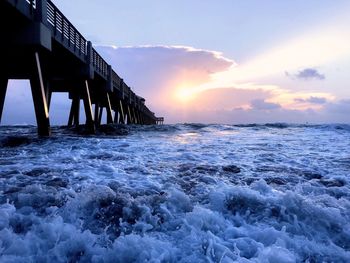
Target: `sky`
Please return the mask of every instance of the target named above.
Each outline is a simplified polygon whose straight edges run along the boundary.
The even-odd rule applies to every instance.
[[[111,0],[55,0],[54,2],[87,39],[91,40],[95,47],[134,91],[146,99],[146,104],[159,116],[164,116],[167,123],[199,122],[204,123],[255,123],[278,122],[303,123],[350,123],[350,0],[287,0],[283,1],[275,0],[218,0],[150,0],[146,1],[136,0],[121,1]],[[11,81],[5,103],[3,124],[36,123],[28,81]],[[67,122],[70,104],[66,94],[54,94],[50,114],[52,124],[63,124]]]

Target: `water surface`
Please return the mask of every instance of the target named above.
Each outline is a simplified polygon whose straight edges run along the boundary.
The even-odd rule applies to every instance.
[[[0,127],[0,262],[248,262],[350,262],[350,125],[293,125],[281,124],[259,125],[215,125],[185,124],[141,127],[131,126],[106,127],[98,136],[80,136],[64,128],[54,128],[52,137],[48,139],[37,139],[35,127]]]

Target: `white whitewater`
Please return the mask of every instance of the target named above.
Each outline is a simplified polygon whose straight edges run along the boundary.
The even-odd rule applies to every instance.
[[[185,124],[186,125],[138,127],[106,127],[105,133],[90,137],[78,136],[62,128],[55,128],[53,137],[48,139],[37,139],[34,127],[0,127],[0,262],[212,262],[350,262],[350,125],[291,125],[281,124],[240,126]]]

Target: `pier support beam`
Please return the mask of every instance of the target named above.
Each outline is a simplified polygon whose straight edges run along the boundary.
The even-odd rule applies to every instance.
[[[123,106],[123,104],[121,100],[119,101],[120,107],[120,113],[119,111],[120,115],[119,122],[121,124],[125,124],[125,116]]]
[[[140,116],[141,124],[144,125],[145,125],[145,121],[143,112],[140,112]]]
[[[1,78],[0,81],[0,122],[1,124],[3,110],[4,106],[5,99],[7,88],[8,83],[8,79],[6,78]]]
[[[139,124],[139,120],[137,114],[137,110],[134,106],[133,109],[134,122],[137,124]]]
[[[137,124],[137,121],[135,117],[134,110],[133,106],[130,106],[130,111],[132,120],[132,124]]]
[[[83,100],[86,118],[86,129],[87,129],[89,133],[95,133],[95,123],[94,121],[92,108],[90,94],[88,82],[87,80],[84,81],[83,90]]]
[[[125,106],[127,107],[127,124],[133,124],[132,116],[131,113],[129,105]]]
[[[46,91],[44,85],[44,83],[40,61],[39,54],[37,51],[34,55],[35,61],[35,70],[32,75],[30,79],[31,88],[35,111],[38,129],[39,136],[50,136],[50,128],[49,115],[47,103],[46,98]]]
[[[95,106],[95,121],[96,127],[100,126],[102,122],[103,112],[104,108],[106,109],[107,119],[107,124],[114,124],[113,115],[110,99],[108,94],[106,94],[106,95],[102,102],[100,102],[96,101]]]
[[[139,110],[137,110],[137,115],[139,122],[140,125],[144,124],[142,122],[141,115]]]
[[[47,82],[46,91],[46,97],[48,110],[50,110],[51,101],[52,95],[52,93],[49,82]]]
[[[98,125],[101,125],[103,113],[103,108],[104,107],[100,106],[99,110]]]
[[[74,94],[74,96],[72,100],[71,108],[70,113],[68,124],[70,127],[74,125],[74,126],[78,128],[79,126],[80,107],[80,98],[78,94]]]
[[[100,125],[99,120],[99,103],[96,101],[94,109],[94,114],[95,126],[98,127]]]
[[[119,123],[118,118],[118,116],[119,114],[117,109],[114,113],[114,123],[117,124]]]
[[[109,95],[107,92],[106,97],[106,104],[107,120],[107,124],[113,124],[112,108],[111,105]]]

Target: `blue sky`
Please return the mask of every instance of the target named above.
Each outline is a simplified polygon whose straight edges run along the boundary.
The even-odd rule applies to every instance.
[[[82,33],[96,45],[96,47],[133,88],[144,97],[155,112],[166,117],[169,122],[215,122],[232,123],[255,122],[350,122],[350,28],[350,1],[310,1],[249,0],[245,1],[223,0],[217,1],[201,0],[174,1],[154,0],[145,1],[85,0],[58,0],[54,2]],[[22,115],[14,118],[15,113],[8,109],[12,99],[18,100],[23,99],[22,105],[31,104],[26,102],[26,82],[10,84],[20,86],[6,101],[4,116],[7,124],[11,115],[16,122],[27,122]],[[67,118],[66,113],[68,105],[66,97],[56,96],[53,102],[53,123],[65,123]],[[27,119],[33,120],[33,114]]]
[[[182,45],[211,50],[219,50],[227,56],[237,59],[246,59],[283,40],[288,40],[292,37],[332,21],[339,17],[349,15],[350,2],[335,0],[304,1],[296,0],[283,1],[273,0],[249,0],[245,1],[229,0],[214,1],[210,0],[188,0],[168,1],[156,0],[144,1],[136,0],[126,1],[104,0],[100,1],[94,0],[61,0],[54,1],[84,34],[94,40],[95,44],[110,44],[120,46],[151,45]]]

